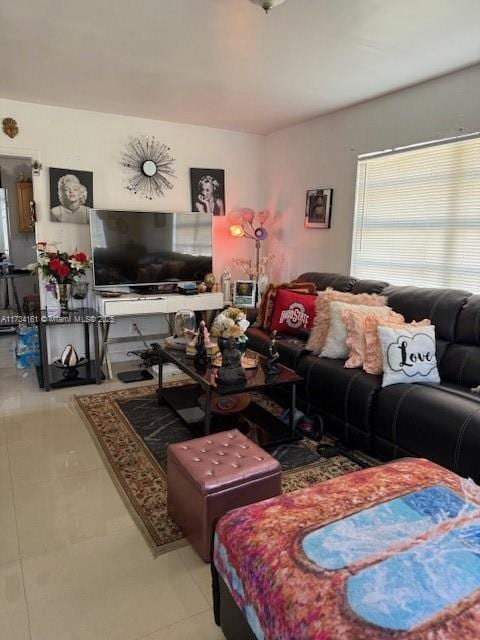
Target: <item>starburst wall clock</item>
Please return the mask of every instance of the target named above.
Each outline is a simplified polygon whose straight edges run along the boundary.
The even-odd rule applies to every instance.
[[[153,136],[131,138],[122,154],[121,163],[129,173],[125,187],[136,194],[140,194],[150,200],[164,195],[165,189],[172,189],[173,185],[168,178],[175,178],[175,173],[173,167],[174,159],[170,153],[170,147],[160,142]]]

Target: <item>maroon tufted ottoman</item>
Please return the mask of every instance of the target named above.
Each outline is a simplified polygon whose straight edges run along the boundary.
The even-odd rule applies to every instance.
[[[168,512],[190,542],[205,561],[210,561],[210,550],[213,521],[231,509],[279,495],[281,491],[281,473],[280,464],[275,459],[237,430],[231,430],[175,444],[170,445],[167,452]]]

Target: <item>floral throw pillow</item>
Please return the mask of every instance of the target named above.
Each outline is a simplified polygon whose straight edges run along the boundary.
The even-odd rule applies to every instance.
[[[419,382],[440,383],[440,378],[437,367],[436,354],[435,326],[406,328],[406,324],[400,327],[388,327],[379,325],[378,332],[382,350],[383,374],[382,387],[400,383],[410,383]]]

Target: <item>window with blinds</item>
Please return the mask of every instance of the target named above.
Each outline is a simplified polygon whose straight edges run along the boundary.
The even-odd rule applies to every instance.
[[[351,270],[352,275],[361,278],[383,279],[393,284],[459,288],[480,293],[480,138],[476,137],[359,159],[357,177]]]
[[[191,255],[200,256],[210,256],[212,252],[212,218],[210,215],[196,214],[190,219],[185,215],[183,220],[178,220],[174,226],[173,231],[173,242],[172,247],[174,251]]]

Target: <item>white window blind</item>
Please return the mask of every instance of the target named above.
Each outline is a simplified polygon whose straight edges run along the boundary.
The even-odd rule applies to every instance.
[[[201,216],[200,214],[194,224],[188,220],[182,222],[178,221],[173,230],[173,250],[179,252],[199,256],[207,256],[211,255],[212,247],[212,221],[210,215]]]
[[[480,138],[471,138],[374,157],[360,159],[358,163],[351,271],[355,277],[383,279],[391,283],[421,286],[462,288],[474,292],[480,292]]]

